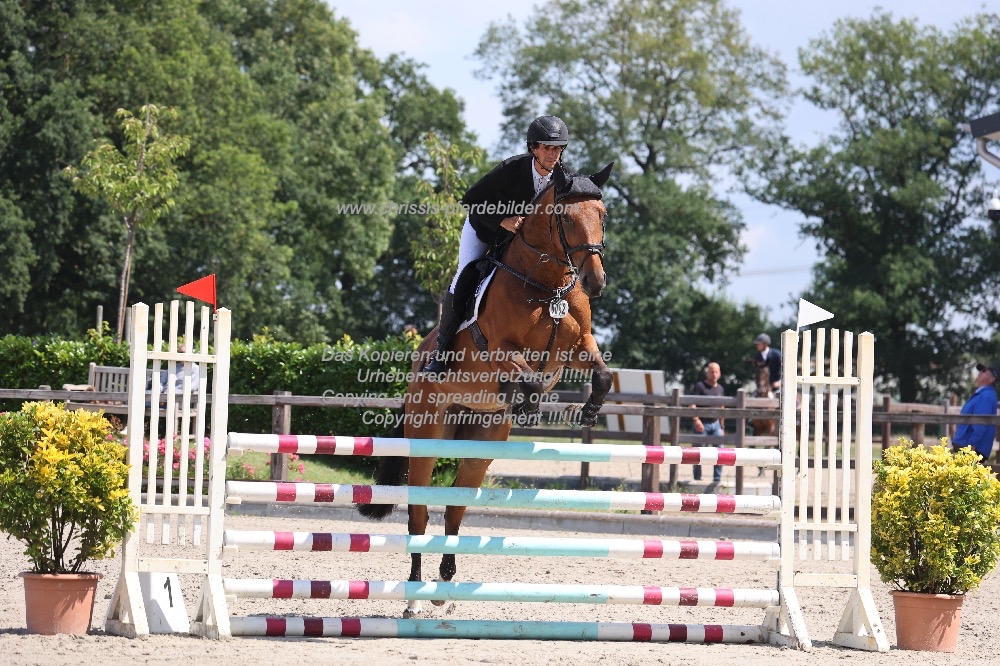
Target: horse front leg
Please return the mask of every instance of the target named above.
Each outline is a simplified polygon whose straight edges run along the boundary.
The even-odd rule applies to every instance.
[[[491,459],[462,459],[453,487],[479,488],[485,478]],[[463,506],[447,506],[445,512],[445,535],[450,536],[457,536],[467,507]],[[439,569],[440,581],[452,581],[457,570],[455,554],[444,554]],[[444,600],[436,600],[431,603],[439,606],[445,604]]]
[[[429,486],[435,463],[435,458],[411,458],[409,469],[409,486]],[[408,507],[408,535],[425,535],[428,523],[428,508],[424,505],[415,505],[411,503]],[[421,558],[421,553],[411,553],[411,568],[408,580],[412,582],[422,581]],[[410,600],[404,613],[404,618],[410,618],[422,614],[422,602],[418,600]]]
[[[607,366],[592,334],[585,334],[567,366],[571,368],[589,371],[591,376],[592,393],[581,409],[581,425],[589,427],[596,426],[597,416],[612,385],[612,372]]]

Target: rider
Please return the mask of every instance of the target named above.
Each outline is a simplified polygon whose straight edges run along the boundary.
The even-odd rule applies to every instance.
[[[462,198],[461,203],[469,212],[463,227],[459,247],[458,268],[443,301],[438,331],[437,347],[432,360],[423,368],[422,373],[433,375],[445,372],[448,366],[447,354],[462,318],[466,298],[475,287],[479,277],[474,265],[494,246],[505,240],[521,226],[524,216],[510,213],[524,208],[548,185],[552,171],[561,160],[563,152],[569,141],[569,132],[565,123],[556,116],[544,115],[533,120],[526,132],[527,154],[513,156],[503,161],[471,187]]]
[[[755,344],[758,351],[756,359],[759,363],[763,363],[767,365],[769,369],[769,375],[770,387],[777,395],[780,391],[781,381],[781,370],[782,358],[780,352],[770,347],[771,341],[770,337],[765,333],[760,333],[755,340]]]

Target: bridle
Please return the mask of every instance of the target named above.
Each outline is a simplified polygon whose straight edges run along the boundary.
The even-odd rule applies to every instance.
[[[602,262],[605,245],[606,215],[601,218],[601,237],[599,243],[585,243],[570,248],[565,232],[566,216],[563,207],[559,207],[553,202],[553,211],[549,215],[549,237],[551,242],[553,234],[553,220],[558,231],[559,243],[565,259],[544,252],[528,243],[520,229],[515,238],[539,257],[536,267],[549,260],[566,267],[571,277],[568,284],[555,288],[544,285],[506,264],[493,255],[489,260],[498,268],[509,272],[524,283],[552,295],[547,297],[529,298],[528,302],[548,303],[550,316],[554,322],[545,354],[536,374],[543,373],[558,331],[559,324],[566,311],[557,316],[558,305],[566,306],[564,297],[574,289],[580,278],[580,268],[573,261],[573,256],[580,252],[587,251],[587,255],[580,263],[580,267],[592,255],[601,256]]]
[[[496,257],[489,258],[494,265],[510,273],[526,284],[553,295],[547,298],[528,298],[529,302],[539,302],[546,303],[560,300],[575,287],[580,278],[580,268],[589,256],[596,255],[602,259],[605,247],[606,216],[602,218],[601,240],[597,243],[585,243],[570,247],[565,231],[566,216],[563,208],[555,208],[558,204],[553,204],[554,210],[549,215],[549,237],[552,241],[553,231],[553,219],[558,232],[559,244],[565,259],[544,252],[529,243],[519,231],[514,238],[539,257],[536,267],[544,262],[553,261],[567,269],[571,278],[568,284],[555,288],[542,284],[502,262]],[[588,253],[578,266],[573,263],[573,255],[583,251]]]

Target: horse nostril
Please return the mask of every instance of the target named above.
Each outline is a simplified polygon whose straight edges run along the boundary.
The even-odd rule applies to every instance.
[[[588,275],[583,278],[583,289],[590,299],[594,299],[599,298],[602,294],[605,286],[603,281],[596,279],[590,275]]]

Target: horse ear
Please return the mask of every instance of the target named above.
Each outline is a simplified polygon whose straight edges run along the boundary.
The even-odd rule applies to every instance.
[[[612,161],[599,172],[588,177],[599,188],[603,186],[607,181],[615,163]]]

